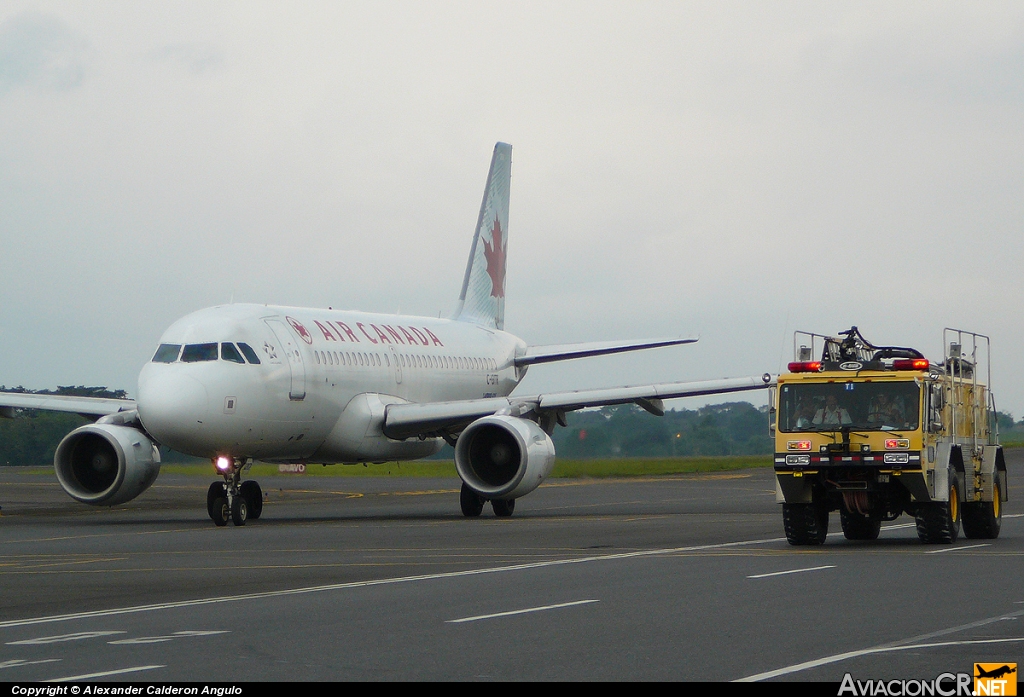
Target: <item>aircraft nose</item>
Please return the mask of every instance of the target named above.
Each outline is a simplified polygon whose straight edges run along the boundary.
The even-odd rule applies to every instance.
[[[176,450],[187,452],[195,448],[189,448],[190,443],[194,445],[208,417],[208,396],[205,386],[193,377],[179,374],[150,375],[140,381],[137,404],[140,418],[147,431],[161,443]]]

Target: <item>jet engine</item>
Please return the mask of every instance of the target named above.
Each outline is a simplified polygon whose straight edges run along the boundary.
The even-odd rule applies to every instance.
[[[97,423],[83,426],[69,433],[57,447],[54,459],[56,474],[60,484],[71,497],[86,504],[111,506],[126,502],[138,496],[154,482],[160,471],[160,457],[158,449],[146,435],[137,429],[128,426]]]
[[[455,449],[456,468],[463,482],[478,494],[487,499],[515,499],[531,492],[551,473],[555,460],[554,446],[548,435],[535,423],[525,419],[503,415],[495,415],[479,419],[470,424],[458,438]]]

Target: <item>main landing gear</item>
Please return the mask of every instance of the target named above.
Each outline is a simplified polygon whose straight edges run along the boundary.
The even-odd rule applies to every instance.
[[[484,506],[487,500],[468,487],[464,482],[460,493],[460,503],[462,512],[465,517],[477,517],[481,515]],[[491,504],[494,512],[497,517],[509,517],[513,514],[515,506],[515,499],[504,500],[500,499],[492,499]]]
[[[252,480],[240,482],[241,470],[252,465],[252,459],[247,460],[244,464],[238,460],[231,461],[226,458],[219,458],[215,463],[216,469],[223,475],[224,481],[211,483],[207,496],[207,505],[209,516],[217,526],[226,526],[229,520],[236,526],[242,526],[250,519],[255,520],[261,516],[263,504],[263,492],[258,483]]]

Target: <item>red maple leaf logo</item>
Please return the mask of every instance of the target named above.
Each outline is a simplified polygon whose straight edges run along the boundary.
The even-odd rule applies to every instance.
[[[484,239],[484,254],[487,261],[487,272],[491,278],[492,284],[491,296],[500,298],[504,297],[504,286],[506,250],[507,245],[502,245],[502,232],[499,221],[495,218],[492,234],[493,247]]]
[[[300,337],[308,344],[312,345],[312,337],[304,326],[297,320],[287,315],[286,319]]]

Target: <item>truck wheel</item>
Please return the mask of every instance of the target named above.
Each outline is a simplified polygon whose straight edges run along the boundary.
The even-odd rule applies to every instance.
[[[965,537],[972,539],[994,539],[998,537],[1001,526],[1002,509],[1000,498],[1001,494],[998,479],[994,482],[993,493],[993,501],[972,503],[963,505],[963,530]]]
[[[950,544],[954,543],[958,538],[961,524],[960,516],[961,512],[959,493],[959,486],[955,471],[951,468],[949,474],[949,500],[945,502],[936,502],[919,505],[915,517],[917,532],[920,540],[927,544],[935,543]]]
[[[787,540],[792,545],[820,545],[825,541],[827,534],[829,517],[827,508],[820,502],[808,504],[783,504],[783,519]]]
[[[857,513],[848,513],[845,508],[840,508],[840,518],[844,536],[849,540],[874,540],[878,538],[880,532],[881,522],[881,518],[872,515],[864,516]]]

